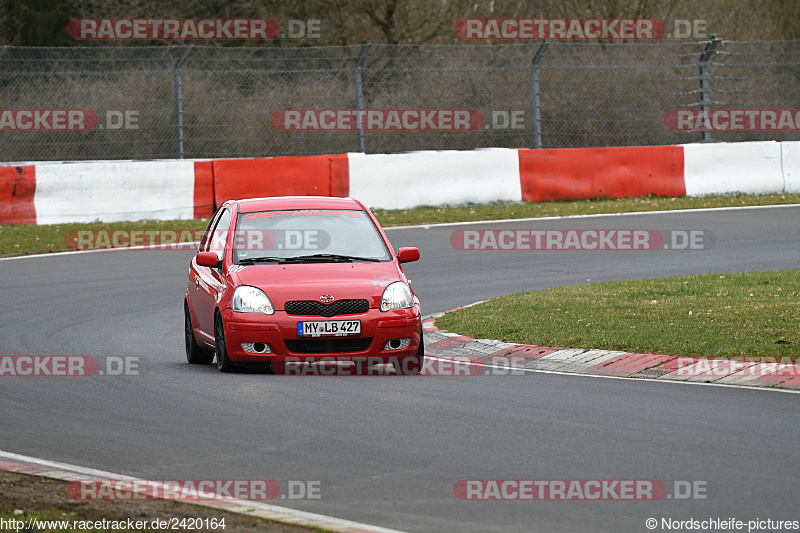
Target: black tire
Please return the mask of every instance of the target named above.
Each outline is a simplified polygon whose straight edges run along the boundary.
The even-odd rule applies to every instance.
[[[215,317],[215,324],[214,328],[215,334],[215,340],[217,367],[222,372],[234,372],[237,370],[236,366],[232,363],[228,357],[223,324],[221,316],[218,313]]]
[[[197,342],[193,330],[193,326],[191,320],[191,316],[188,308],[188,304],[185,302],[184,306],[185,316],[185,348],[187,361],[191,364],[211,364],[214,358],[214,353],[209,353],[202,349]]]

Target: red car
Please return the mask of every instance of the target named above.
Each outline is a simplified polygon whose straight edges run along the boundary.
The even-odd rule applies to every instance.
[[[316,366],[320,361],[338,361],[330,364],[351,367],[341,361],[350,361],[369,366],[390,362],[399,374],[417,374],[425,361],[420,305],[400,264],[420,259],[418,248],[400,248],[396,254],[374,215],[356,199],[320,197],[275,197],[225,201],[211,220],[195,257],[190,261],[184,306],[186,355],[190,364],[211,364],[215,357],[219,370],[230,373],[240,366],[259,366],[286,371],[290,365]]]

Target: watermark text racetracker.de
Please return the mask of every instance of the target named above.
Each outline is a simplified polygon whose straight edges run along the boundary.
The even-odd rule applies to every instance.
[[[464,251],[608,251],[698,250],[705,250],[714,246],[715,235],[710,230],[664,230],[642,229],[479,229],[460,229],[452,232],[450,242],[454,249]]]
[[[393,357],[386,359],[379,357],[369,357],[357,361],[339,360],[332,356],[321,356],[317,358],[303,357],[288,357],[271,365],[274,373],[286,376],[406,376],[449,377],[473,377],[485,375],[500,376],[521,376],[527,373],[519,367],[529,361],[522,357],[495,357],[484,360],[477,356],[453,355],[454,356],[425,357],[418,372],[411,372],[412,368],[417,369],[411,358]]]
[[[89,250],[138,247],[154,249],[194,249],[203,236],[206,230],[198,229],[161,229],[157,230],[139,229],[120,229],[116,230],[104,229],[84,229],[82,230],[68,230],[64,235],[64,244],[66,248],[73,250]],[[222,241],[222,247],[226,244]]]
[[[176,479],[156,480],[134,479],[77,479],[69,482],[66,489],[69,497],[74,500],[89,501],[118,501],[151,500],[186,501],[192,502],[236,500],[269,501],[278,499],[299,500],[322,500],[322,482],[318,480],[286,480],[282,483],[272,479]]]
[[[370,109],[366,110],[350,109],[281,109],[273,112],[271,116],[271,124],[276,129],[284,131],[353,131],[357,130],[378,131],[470,131],[480,129],[484,122],[483,114],[479,110],[469,109]]]
[[[705,131],[800,131],[800,109],[726,109],[704,110],[685,110],[673,109],[666,112],[664,116],[664,123],[670,130],[690,132]]]
[[[323,27],[330,29],[331,25],[328,20],[316,19],[228,18],[79,18],[70,20],[67,26],[67,32],[74,40],[171,40],[194,41],[239,40],[309,39],[322,39]]]
[[[0,131],[15,131],[19,132],[42,131],[63,132],[82,132],[105,129],[110,130],[134,130],[139,129],[139,110],[109,110],[98,112],[88,109],[0,109]]]
[[[94,111],[86,109],[0,109],[0,131],[88,131],[94,129],[98,123],[98,116]]]
[[[140,374],[140,358],[136,356],[112,356],[98,357],[82,355],[0,355],[0,378],[5,377],[79,377],[102,376],[135,376]]]
[[[188,18],[117,18],[113,19],[97,18],[71,19],[67,25],[67,32],[71,38],[78,40],[273,40],[280,35],[279,22],[273,19]]]
[[[454,497],[466,501],[637,501],[672,500],[707,500],[707,480],[675,480],[670,482],[654,479],[460,479],[453,485]]]
[[[577,41],[598,40],[653,40],[665,38],[670,39],[704,39],[708,37],[708,21],[703,19],[695,20],[676,19],[669,21],[651,18],[465,18],[454,21],[453,32],[456,38],[464,40],[535,40]]]
[[[517,109],[498,109],[483,111],[472,109],[310,109],[282,109],[272,112],[271,123],[275,129],[283,131],[353,131],[358,130],[373,131],[473,131],[481,129],[496,130],[526,130],[525,110]]]
[[[146,229],[85,229],[81,230],[68,230],[64,236],[64,244],[70,250],[94,250],[127,248],[157,250],[178,250],[195,249],[206,235],[205,230],[173,229],[150,230]],[[242,253],[249,252],[278,250],[293,251],[322,251],[330,245],[331,237],[327,231],[315,229],[241,229],[233,236],[233,244],[240,258]],[[228,241],[228,230],[221,230],[213,233],[210,237],[211,249],[221,250],[225,248]]]
[[[758,357],[749,357],[747,361],[739,360],[733,360],[681,357],[668,361],[664,365],[664,369],[672,375],[679,376],[716,378],[733,375],[740,376],[752,376],[756,377],[773,376],[795,377],[800,375],[800,364],[793,361],[791,357],[785,356],[779,358],[771,356],[760,356]]]

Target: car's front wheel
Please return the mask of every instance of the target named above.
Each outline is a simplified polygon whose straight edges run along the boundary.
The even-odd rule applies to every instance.
[[[221,315],[217,314],[215,318],[215,325],[214,329],[215,333],[215,342],[217,365],[218,369],[222,372],[232,372],[236,371],[236,367],[230,360],[227,353],[227,349],[224,332],[224,328]]]
[[[185,348],[187,361],[191,364],[211,364],[214,358],[214,354],[204,351],[198,344],[194,335],[190,312],[188,307],[188,303],[185,302],[184,308],[185,314]]]

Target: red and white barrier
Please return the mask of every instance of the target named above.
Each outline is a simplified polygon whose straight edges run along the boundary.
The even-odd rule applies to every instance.
[[[353,196],[372,208],[403,209],[426,205],[452,205],[498,201],[542,201],[608,197],[632,197],[653,194],[664,196],[727,194],[800,193],[800,142],[752,142],[643,147],[620,147],[573,149],[483,149],[471,151],[428,151],[399,154],[350,154],[242,159],[147,161],[107,161],[64,163],[40,163],[0,166],[0,224],[15,223],[40,224],[154,219],[159,220],[209,217],[215,206],[230,198],[290,195]]]
[[[213,214],[213,198],[208,196],[213,189],[212,175],[202,169],[211,162],[177,160],[173,161],[103,161],[64,163],[40,163],[29,165],[0,167],[0,223],[23,223],[48,224],[103,221],[190,219]]]
[[[0,224],[37,224],[37,219],[34,204],[35,189],[36,183],[34,165],[14,165],[12,166],[0,166]]]
[[[536,202],[556,200],[569,200],[604,197],[620,198],[653,194],[664,196],[681,196],[685,195],[683,150],[678,146],[655,146],[651,147],[622,147],[604,148],[519,150],[519,168],[523,200]]]
[[[214,160],[212,167],[214,186],[214,199],[217,206],[229,199],[274,196],[306,195],[329,196],[347,196],[348,184],[348,155],[336,155]]]
[[[784,192],[784,180],[781,159],[782,142],[752,142],[750,143],[719,143],[683,145],[684,173],[683,177],[687,196],[695,196],[736,193],[763,194]]]
[[[800,193],[800,141],[782,142],[781,147],[782,158],[781,163],[784,180],[784,193]]]
[[[359,153],[348,154],[349,168],[349,195],[355,197],[371,208],[392,209],[405,209],[426,205],[452,205],[498,201],[520,201],[522,198],[518,156],[514,149],[484,149],[466,152],[454,151],[428,151],[399,154],[383,154],[367,155]]]
[[[119,162],[109,161],[105,162],[42,164],[36,165],[36,193],[34,197],[34,205],[38,224],[52,224],[66,222],[91,222],[97,219],[107,222],[147,219],[190,219],[194,217],[194,161],[155,161]]]

